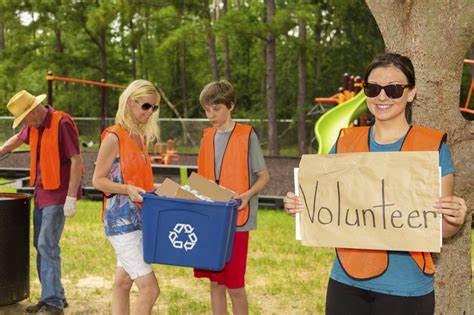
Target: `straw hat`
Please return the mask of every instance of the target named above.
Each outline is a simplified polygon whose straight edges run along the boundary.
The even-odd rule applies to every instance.
[[[22,90],[12,97],[7,105],[7,108],[14,117],[13,128],[16,128],[29,113],[46,98],[46,95],[44,94],[38,96],[34,96],[25,90]]]

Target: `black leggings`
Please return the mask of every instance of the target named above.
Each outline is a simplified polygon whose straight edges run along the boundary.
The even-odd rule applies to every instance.
[[[400,314],[407,315],[415,314],[420,315],[432,315],[434,312],[435,302],[434,291],[423,296],[411,297],[407,297],[384,294],[358,288],[338,282],[330,278],[328,285],[326,301],[326,315],[359,315],[370,315],[381,314],[385,315],[392,314],[396,315]]]

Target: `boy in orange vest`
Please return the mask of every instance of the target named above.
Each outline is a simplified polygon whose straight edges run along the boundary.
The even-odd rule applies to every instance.
[[[205,86],[200,95],[200,102],[213,128],[204,129],[198,160],[198,173],[235,192],[242,202],[238,210],[237,227],[234,240],[231,262],[227,263],[222,271],[218,272],[194,269],[194,276],[198,278],[205,277],[210,279],[211,284],[210,288],[212,309],[214,314],[227,314],[226,290],[231,298],[233,314],[248,314],[248,303],[245,288],[245,275],[247,259],[249,231],[256,229],[258,204],[257,194],[262,191],[269,181],[270,177],[265,165],[264,159],[258,139],[251,126],[235,123],[232,119],[231,114],[235,107],[235,95],[232,85],[226,80],[212,82]]]

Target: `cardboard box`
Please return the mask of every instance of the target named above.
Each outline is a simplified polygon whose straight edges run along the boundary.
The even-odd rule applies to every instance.
[[[189,192],[185,190],[177,183],[173,181],[168,178],[166,178],[161,185],[157,188],[156,192],[159,194],[157,195],[173,198],[189,199],[194,200],[200,200],[200,198],[199,198],[190,192]]]
[[[217,201],[226,202],[230,201],[235,194],[235,192],[225,188],[208,179],[193,172],[188,180],[188,184],[192,189],[197,191],[199,195],[202,195],[208,197],[213,201]],[[178,184],[171,180],[166,178],[157,190],[158,195],[174,198],[197,200],[203,200],[192,193],[184,189]]]

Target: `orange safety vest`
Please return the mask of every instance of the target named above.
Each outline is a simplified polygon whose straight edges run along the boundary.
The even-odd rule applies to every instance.
[[[364,280],[377,277],[384,273],[388,267],[388,254],[386,250],[376,250],[354,249],[337,248],[336,253],[342,267],[347,274],[355,279]],[[440,131],[428,128],[417,126],[411,126],[402,144],[401,151],[439,151],[441,145],[446,139],[446,134]],[[369,137],[370,127],[342,128],[336,143],[336,153],[361,152],[369,152]],[[430,252],[410,252],[411,257],[414,259],[420,269],[427,275],[433,275],[435,271],[435,267]]]
[[[219,184],[224,187],[233,191],[238,194],[242,194],[250,189],[249,168],[249,142],[251,131],[254,129],[250,126],[236,123],[232,131],[223,155],[220,174]],[[203,136],[198,157],[198,174],[216,182],[215,167],[215,163],[214,136],[217,131],[216,128],[205,128],[203,131]],[[242,226],[247,223],[249,216],[249,207],[248,205],[243,209],[239,210],[237,220],[237,226]]]
[[[147,151],[147,148],[142,137],[140,137],[141,143],[141,148],[139,148],[131,136],[129,132],[124,129],[121,125],[114,125],[105,129],[101,136],[101,140],[102,142],[108,133],[113,133],[118,137],[119,143],[119,154],[121,171],[123,176],[123,183],[132,185],[143,188],[145,191],[149,192],[154,190],[154,181],[150,158]],[[104,196],[103,210],[105,210],[106,198]],[[144,154],[145,160],[143,157]]]
[[[52,118],[50,127],[44,129],[41,139],[40,166],[41,170],[41,179],[45,190],[55,190],[59,188],[60,184],[60,167],[59,144],[59,125],[60,121],[63,116],[69,117],[73,123],[77,135],[79,134],[78,130],[71,116],[64,112],[55,110],[52,114]],[[34,186],[36,181],[37,153],[39,134],[38,128],[34,127],[30,129],[29,137],[30,151],[30,186]]]

